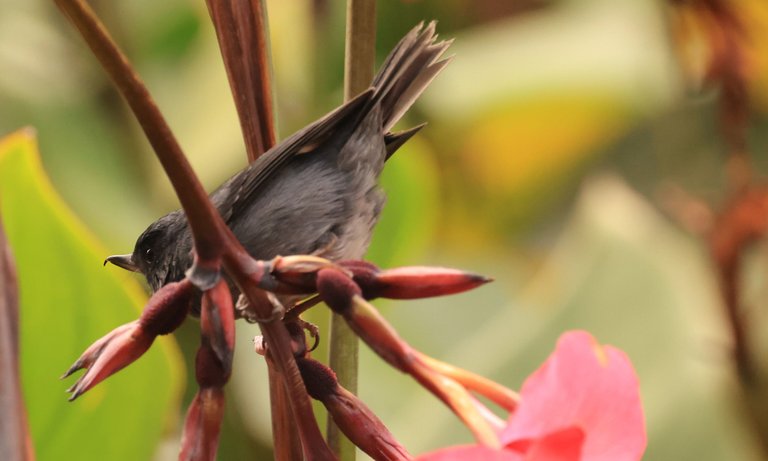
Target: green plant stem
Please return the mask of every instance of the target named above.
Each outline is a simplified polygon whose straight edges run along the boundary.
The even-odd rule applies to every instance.
[[[369,87],[373,78],[375,56],[376,14],[376,0],[347,0],[347,14],[345,56],[345,73],[344,90],[345,100],[349,100]],[[357,393],[358,375],[358,339],[341,316],[332,313],[330,333],[330,355],[329,364],[336,373],[340,385],[355,394]],[[343,436],[337,427],[329,417],[327,431],[327,438],[332,451],[343,461],[355,460],[355,446]]]

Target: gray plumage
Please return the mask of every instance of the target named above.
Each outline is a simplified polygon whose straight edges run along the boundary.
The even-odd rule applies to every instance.
[[[223,218],[247,251],[255,258],[266,260],[278,255],[315,254],[333,260],[362,258],[368,246],[372,231],[386,199],[378,184],[378,179],[387,158],[422,127],[391,134],[391,129],[447,63],[448,59],[438,60],[451,42],[436,42],[434,23],[413,29],[397,44],[383,64],[370,89],[275,146],[215,190],[210,197]],[[129,260],[119,256],[107,258],[111,263],[142,271],[153,291],[170,282],[180,280],[191,264],[192,239],[184,213],[178,209],[155,221],[139,237]]]

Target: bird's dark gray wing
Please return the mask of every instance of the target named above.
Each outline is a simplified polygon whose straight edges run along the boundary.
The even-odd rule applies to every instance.
[[[344,142],[360,121],[375,109],[381,111],[382,134],[387,133],[436,75],[444,68],[448,60],[438,60],[449,45],[450,41],[436,42],[435,25],[433,21],[425,27],[421,24],[414,28],[400,41],[387,58],[375,78],[371,88],[334,111],[278,144],[243,171],[222,185],[211,197],[226,221],[249,206],[258,195],[265,181],[297,155],[309,153],[321,146],[331,135]],[[417,130],[393,134],[389,133],[385,140],[387,158]]]
[[[359,111],[370,99],[373,93],[373,89],[369,89],[359,95],[325,116],[292,135],[265,153],[245,169],[225,182],[211,194],[214,203],[225,221],[229,221],[232,216],[237,216],[238,212],[249,205],[267,179],[274,176],[275,172],[286,164],[295,156],[312,152],[333,134],[338,131],[339,125],[359,116]]]

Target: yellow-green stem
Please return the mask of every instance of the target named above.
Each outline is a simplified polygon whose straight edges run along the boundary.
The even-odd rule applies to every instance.
[[[347,0],[346,42],[345,49],[345,75],[344,88],[345,100],[348,100],[368,88],[373,78],[375,56],[376,14],[376,0]],[[330,333],[330,366],[336,373],[340,384],[352,393],[357,393],[358,371],[358,339],[347,325],[342,317],[332,313]],[[338,456],[341,461],[350,461],[355,459],[355,446],[344,437],[329,417],[327,433],[328,441],[331,448]]]

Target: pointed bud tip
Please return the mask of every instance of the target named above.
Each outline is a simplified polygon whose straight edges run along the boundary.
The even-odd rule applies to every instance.
[[[492,278],[466,271],[441,267],[411,266],[385,270],[376,274],[370,279],[359,279],[368,299],[379,297],[398,299],[415,299],[455,294],[467,291],[493,281]]]
[[[490,283],[495,281],[496,280],[492,277],[484,276],[479,274],[469,273],[468,275],[471,280],[475,282],[479,285]]]
[[[82,395],[84,391],[78,388],[77,384],[76,384],[66,390],[68,391],[66,392],[71,394],[67,400],[70,402],[72,402],[77,399],[80,395]]]
[[[67,378],[77,371],[83,368],[82,365],[81,360],[77,360],[64,374],[59,377],[59,379],[65,379]]]
[[[65,378],[82,368],[88,370],[67,391],[73,394],[70,401],[76,398],[105,379],[133,362],[146,352],[154,340],[154,336],[148,335],[143,331],[137,320],[117,328],[92,344],[61,378]]]

